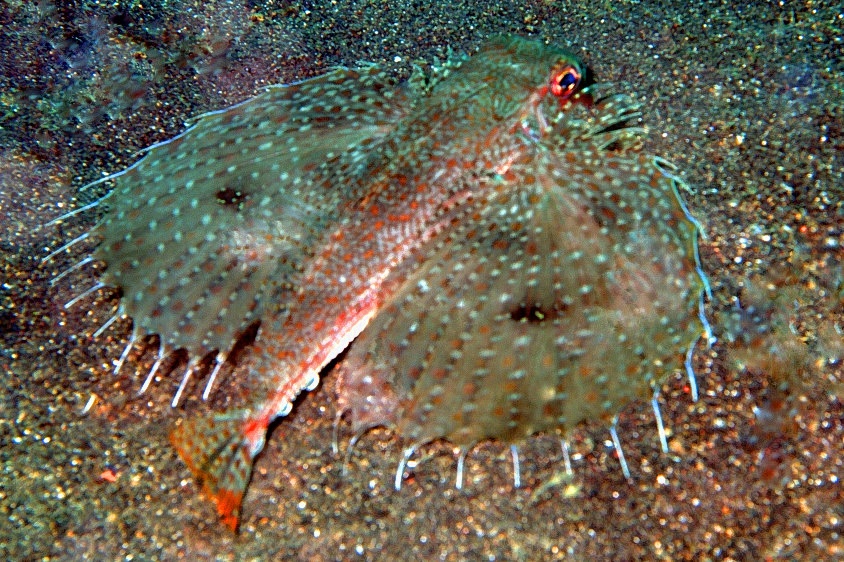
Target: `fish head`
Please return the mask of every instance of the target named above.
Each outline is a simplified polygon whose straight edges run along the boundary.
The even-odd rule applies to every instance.
[[[549,122],[574,104],[589,103],[589,94],[582,90],[587,83],[587,70],[584,63],[575,55],[561,48],[513,36],[506,35],[493,38],[482,47],[479,53],[466,60],[458,71],[441,85],[454,99],[462,94],[472,108],[478,123],[489,122],[504,133],[523,132],[536,139],[550,132]]]

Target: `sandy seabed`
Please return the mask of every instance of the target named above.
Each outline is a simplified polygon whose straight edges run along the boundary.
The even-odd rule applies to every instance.
[[[336,3],[320,8],[294,2],[210,2],[106,3],[7,2],[0,10],[0,147],[0,243],[3,249],[0,282],[0,557],[11,560],[156,559],[622,560],[643,559],[690,560],[834,559],[844,557],[844,460],[842,250],[844,243],[844,84],[841,58],[844,12],[837,2],[696,2],[693,6],[626,2],[590,2]],[[391,487],[402,444],[388,430],[364,435],[346,466],[330,449],[335,411],[332,373],[274,430],[248,489],[240,535],[228,534],[167,442],[168,429],[195,404],[190,400],[174,412],[167,405],[179,378],[166,378],[138,398],[138,383],[153,362],[153,349],[133,355],[117,378],[110,373],[130,334],[131,322],[122,319],[97,338],[90,337],[113,313],[116,295],[106,289],[67,311],[61,305],[95,283],[97,267],[82,269],[50,286],[53,275],[85,256],[84,243],[44,266],[39,257],[92,228],[94,215],[52,229],[38,227],[73,206],[78,186],[133,163],[137,150],[179,133],[186,118],[240,101],[264,85],[314,76],[335,65],[374,60],[405,76],[413,60],[442,58],[448,49],[471,51],[487,36],[504,31],[548,39],[581,54],[596,76],[642,98],[650,151],[677,163],[690,189],[683,195],[707,234],[700,251],[714,294],[706,308],[719,340],[710,350],[700,346],[694,360],[701,398],[693,403],[683,373],[666,383],[661,397],[671,452],[662,454],[649,404],[632,404],[621,416],[618,429],[633,479],[625,481],[603,425],[582,426],[571,439],[574,475],[566,475],[557,438],[538,436],[521,448],[522,487],[514,490],[509,450],[497,442],[482,443],[467,458],[465,489],[454,490],[455,459],[447,443],[424,446],[400,492]]]

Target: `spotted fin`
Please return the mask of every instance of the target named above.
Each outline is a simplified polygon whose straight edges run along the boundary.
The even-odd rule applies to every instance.
[[[283,307],[286,295],[327,224],[335,220],[336,207],[358,187],[346,179],[356,167],[365,165],[358,153],[375,145],[389,132],[406,109],[402,91],[375,66],[355,70],[339,69],[326,75],[292,85],[271,87],[259,96],[228,109],[203,115],[181,136],[151,148],[140,162],[114,177],[115,186],[107,201],[111,209],[93,233],[102,240],[94,256],[108,265],[102,281],[123,289],[121,312],[134,318],[137,331],[160,334],[165,347],[186,349],[194,356],[215,350],[228,351],[236,335],[270,308]]]
[[[396,292],[351,348],[344,365],[340,402],[352,417],[353,426],[396,425],[401,435],[416,443],[443,437],[456,444],[469,445],[488,437],[516,441],[539,430],[567,430],[588,417],[608,420],[632,399],[647,397],[668,374],[681,367],[684,352],[700,331],[696,310],[701,285],[692,251],[696,228],[683,211],[671,180],[647,154],[623,154],[602,161],[602,168],[590,168],[588,152],[537,153],[530,161],[516,162],[506,173],[479,186],[473,198],[444,217],[442,230],[386,280],[385,288]],[[373,410],[370,404],[387,386],[398,398]]]
[[[171,432],[170,441],[196,478],[202,482],[205,493],[216,503],[218,513],[224,523],[233,531],[237,530],[243,497],[251,476],[254,458],[263,447],[266,430],[266,425],[252,419],[250,410],[236,410],[228,412],[185,420]]]

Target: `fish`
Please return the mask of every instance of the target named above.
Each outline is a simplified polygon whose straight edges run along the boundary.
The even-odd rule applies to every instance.
[[[221,367],[231,361],[239,337],[257,322],[260,328],[238,364],[234,403],[222,410],[187,416],[172,430],[170,442],[213,502],[224,525],[236,531],[254,461],[264,446],[269,424],[289,414],[297,397],[318,387],[323,369],[342,355],[336,389],[337,419],[347,418],[357,436],[376,426],[389,426],[406,443],[394,482],[399,489],[408,460],[421,444],[443,439],[460,447],[458,487],[466,454],[481,440],[499,440],[513,447],[539,432],[567,436],[581,421],[602,420],[609,425],[621,456],[613,420],[630,401],[652,398],[660,429],[662,425],[655,397],[667,377],[685,368],[693,382],[690,359],[696,343],[710,332],[701,306],[708,286],[696,249],[701,229],[681,198],[682,181],[674,165],[645,151],[640,106],[629,97],[588,82],[586,66],[572,52],[539,41],[507,35],[489,38],[474,55],[458,57],[399,82],[376,64],[338,69],[302,82],[273,86],[243,103],[198,117],[183,134],[151,147],[137,164],[96,182],[114,185],[106,195],[56,219],[56,223],[93,208],[106,209],[95,226],[79,238],[97,242],[93,252],[70,269],[105,264],[100,279],[70,304],[105,286],[119,287],[122,296],[114,318],[132,317],[132,333],[114,371],[148,333],[160,336],[159,353],[140,390],[146,390],[171,352],[184,349],[189,359],[172,405],[178,405],[191,377],[206,376],[203,398],[208,400]],[[49,259],[75,245],[76,239],[49,253]]]

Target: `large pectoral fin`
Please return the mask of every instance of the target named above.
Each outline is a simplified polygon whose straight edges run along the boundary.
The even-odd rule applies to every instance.
[[[446,217],[448,225],[396,270],[384,286],[399,285],[385,307],[357,340],[345,361],[339,390],[341,403],[357,426],[397,425],[401,435],[416,443],[443,437],[463,445],[491,437],[515,440],[540,430],[565,430],[587,418],[611,419],[629,400],[645,396],[682,362],[683,353],[699,331],[696,310],[700,284],[688,241],[696,229],[685,217],[668,178],[653,166],[653,185],[645,184],[638,190],[571,181],[563,159],[548,156],[539,168],[517,168]],[[642,174],[638,159],[616,173]],[[395,396],[386,402],[374,398]]]

